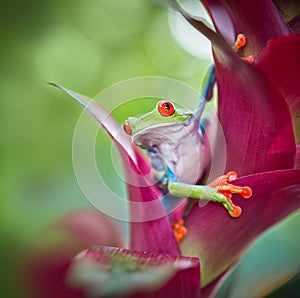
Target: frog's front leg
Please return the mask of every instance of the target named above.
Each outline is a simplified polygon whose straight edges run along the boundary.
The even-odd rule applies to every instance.
[[[239,217],[242,211],[240,207],[233,204],[232,199],[231,201],[232,194],[238,194],[245,198],[251,198],[252,192],[250,188],[246,186],[242,187],[240,186],[236,186],[230,183],[237,178],[237,174],[234,172],[230,172],[213,181],[210,185],[193,185],[179,182],[174,179],[170,179],[168,185],[168,189],[171,194],[176,196],[193,198],[196,199],[206,199],[217,202],[221,203],[232,217]]]

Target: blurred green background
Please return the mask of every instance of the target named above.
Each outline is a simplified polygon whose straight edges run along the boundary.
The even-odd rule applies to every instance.
[[[7,298],[16,295],[13,274],[20,253],[37,242],[37,236],[45,226],[73,210],[84,207],[93,208],[81,192],[77,184],[72,165],[72,139],[75,126],[82,111],[81,107],[61,92],[45,83],[49,81],[55,82],[92,97],[105,88],[122,80],[138,76],[158,75],[177,79],[199,90],[205,70],[210,62],[193,56],[180,47],[173,38],[170,31],[167,11],[159,5],[159,1],[139,0],[87,0],[19,1],[13,0],[2,4],[0,21],[1,43],[0,115],[1,145],[1,195],[0,216],[2,281],[7,285],[3,288],[8,293]]]
[[[45,83],[50,81],[59,83],[67,87],[92,97],[107,87],[122,80],[138,76],[157,75],[179,79],[199,89],[203,73],[209,62],[197,59],[184,51],[173,40],[169,29],[167,11],[155,1],[143,0],[89,0],[19,1],[13,0],[2,4],[0,21],[1,43],[0,115],[1,143],[1,193],[0,218],[2,279],[10,296],[14,296],[15,282],[12,276],[19,254],[39,241],[40,232],[43,228],[71,211],[82,207],[93,208],[81,192],[74,175],[72,161],[72,139],[74,130],[82,109],[78,104],[58,90]]]
[[[77,186],[72,167],[71,152],[73,132],[82,110],[80,106],[58,90],[46,84],[50,80],[92,97],[110,85],[129,78],[138,76],[159,75],[179,79],[199,89],[202,76],[209,62],[194,58],[179,47],[172,38],[169,30],[167,12],[153,1],[134,0],[122,1],[89,1],[54,1],[50,3],[36,1],[22,2],[12,2],[6,5],[1,17],[2,43],[0,92],[1,96],[1,160],[3,191],[2,213],[3,227],[10,229],[13,234],[23,227],[18,241],[24,240],[43,223],[73,208],[88,205]]]

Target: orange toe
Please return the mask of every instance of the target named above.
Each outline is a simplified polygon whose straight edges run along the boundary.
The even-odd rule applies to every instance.
[[[229,214],[233,217],[239,217],[242,213],[242,209],[238,206],[234,205],[231,199],[233,193],[234,194],[238,194],[244,198],[247,199],[251,197],[252,195],[252,191],[250,187],[246,186],[237,186],[230,183],[231,182],[237,179],[238,176],[236,172],[232,171],[231,171],[226,174],[214,180],[210,185],[212,187],[216,188],[218,192],[219,193],[223,194],[227,199],[227,201],[230,206],[226,207],[228,210]]]
[[[178,244],[179,243],[180,243],[186,235],[187,234],[187,230],[185,226],[184,227],[184,222],[182,218],[179,219],[179,220],[172,225],[173,230],[175,238]]]

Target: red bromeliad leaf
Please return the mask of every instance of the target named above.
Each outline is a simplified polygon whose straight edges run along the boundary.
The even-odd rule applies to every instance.
[[[266,46],[256,58],[254,64],[263,71],[265,75],[272,79],[274,83],[282,93],[289,106],[293,118],[293,122],[296,133],[295,132],[296,138],[298,135],[298,142],[300,141],[299,137],[300,133],[300,90],[299,86],[300,70],[300,35],[293,35],[285,37],[280,37],[269,41]]]
[[[272,82],[260,71],[254,66],[244,61],[235,54],[233,50],[228,50],[229,46],[220,39],[217,34],[211,31],[206,32],[204,24],[200,21],[195,19],[180,8],[178,9],[186,19],[198,30],[210,39],[215,50],[215,63],[218,86],[219,110],[219,118],[225,135],[227,150],[227,171],[232,170],[236,171],[242,176],[267,171],[290,168],[294,167],[295,155],[295,141],[293,128],[289,109],[285,100],[282,94]]]
[[[216,61],[216,70],[218,82],[219,112],[219,118],[225,135],[227,150],[227,170],[235,170],[242,176],[262,172],[281,169],[293,168],[295,156],[295,141],[294,134],[290,112],[284,97],[274,84],[265,76],[252,65],[240,59],[234,67],[225,63]]]
[[[131,141],[129,137],[125,133],[121,133],[120,129],[120,125],[116,122],[107,110],[103,107],[96,101],[86,96],[73,91],[55,83],[48,83],[60,89],[69,95],[73,98],[85,108],[91,115],[107,132],[118,147],[121,153],[124,154],[130,158],[137,168],[139,167],[142,168],[144,167],[142,159],[139,165],[136,157],[137,151],[136,153],[131,145]],[[136,170],[139,171],[139,169]]]
[[[289,113],[280,89],[254,67],[232,56],[226,60],[218,53],[224,49],[219,47],[215,53],[215,61],[219,95],[219,116],[226,138],[228,163],[227,170],[233,169],[244,175],[271,170],[290,168],[294,166],[294,155],[295,149],[293,132]],[[223,13],[227,23],[230,18],[236,33],[242,33],[246,35],[248,41],[246,54],[257,55],[269,39],[289,34],[289,30],[285,22],[271,1],[256,1],[250,5],[239,1],[208,0],[204,2],[210,13],[217,27],[224,36],[226,36],[226,30],[232,30],[232,27],[219,28],[217,23],[220,17],[220,24],[224,23]],[[211,40],[214,48],[215,44],[213,39],[206,35]],[[257,18],[257,13],[261,14],[261,18]],[[253,23],[254,16],[257,21]],[[272,26],[273,22],[277,26]],[[245,133],[240,136],[240,132]]]
[[[245,35],[248,41],[244,51],[245,56],[252,55],[256,56],[269,40],[276,37],[284,35],[289,35],[290,31],[284,19],[271,0],[255,0],[250,2],[235,0],[203,0],[202,2],[207,9],[211,17],[218,32],[227,39],[228,43],[233,45],[237,34],[242,33]],[[225,19],[227,25],[224,26]]]
[[[150,252],[141,252],[130,250],[107,247],[95,247],[95,248],[81,252],[74,260],[69,273],[69,284],[73,287],[84,291],[87,296],[96,297],[102,296],[107,297],[178,297],[185,298],[200,297],[200,264],[198,258],[193,258],[154,253]]]
[[[297,146],[296,160],[295,164],[295,168],[300,169],[300,145]]]
[[[126,134],[117,122],[113,118],[106,109],[102,107],[99,103],[87,97],[56,84],[52,84],[67,93],[80,103],[109,134],[119,150],[123,163],[127,179],[128,193],[130,204],[131,219],[133,222],[131,226],[131,241],[130,246],[132,249],[166,253],[177,255],[179,254],[179,249],[175,239],[173,233],[169,220],[159,199],[161,195],[151,179],[150,172],[150,167],[147,161],[141,155],[132,144],[130,137]]]
[[[238,203],[242,208],[243,212],[240,218],[233,219],[227,215],[223,207],[215,203],[211,202],[203,208],[196,206],[193,208],[185,220],[185,225],[188,230],[188,236],[182,241],[181,250],[183,255],[192,256],[199,256],[201,259],[202,281],[202,286],[206,285],[225,271],[242,253],[259,234],[300,207],[300,170],[283,170],[252,175],[241,178],[235,181],[235,184],[242,185],[247,185],[252,188],[253,195],[248,201],[237,197]]]

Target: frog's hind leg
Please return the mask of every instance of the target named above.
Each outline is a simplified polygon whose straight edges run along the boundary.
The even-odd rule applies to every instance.
[[[207,199],[212,201],[221,203],[228,212],[232,217],[239,217],[242,211],[241,208],[233,204],[232,199],[231,201],[232,194],[238,194],[246,199],[251,197],[252,193],[251,189],[246,186],[237,186],[230,183],[237,178],[236,172],[230,172],[213,181],[210,185],[194,185],[183,183],[177,182],[179,181],[170,180],[168,184],[168,189],[170,193],[176,196],[193,198],[201,200],[202,199]]]

